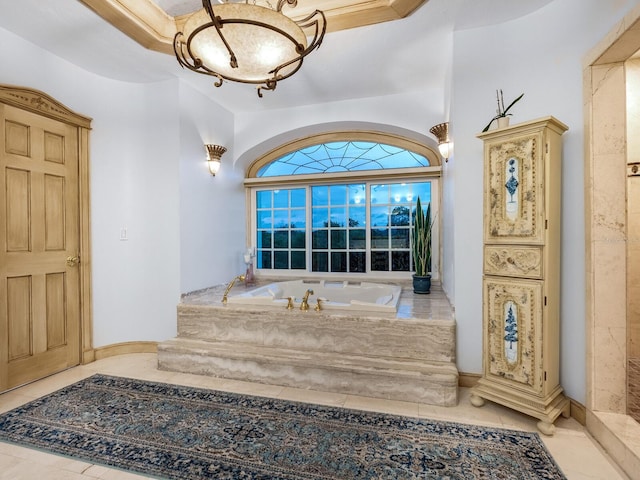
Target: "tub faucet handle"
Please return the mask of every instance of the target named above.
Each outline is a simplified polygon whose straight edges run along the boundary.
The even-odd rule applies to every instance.
[[[322,310],[321,305],[321,301],[323,300],[325,300],[319,297],[318,296],[317,301],[315,308],[315,312],[316,311],[318,312]]]
[[[288,297],[288,303],[286,308],[288,309],[286,310],[292,310],[294,307],[293,303],[294,297]]]

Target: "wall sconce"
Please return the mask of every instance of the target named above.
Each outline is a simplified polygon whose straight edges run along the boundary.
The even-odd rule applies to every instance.
[[[221,163],[221,156],[225,153],[227,149],[223,146],[208,144],[206,144],[205,147],[207,151],[207,161],[210,173],[214,177],[219,170]]]
[[[438,148],[443,158],[447,161],[449,157],[450,153],[451,142],[449,138],[449,122],[445,122],[434,126],[429,131],[437,138],[438,142]]]

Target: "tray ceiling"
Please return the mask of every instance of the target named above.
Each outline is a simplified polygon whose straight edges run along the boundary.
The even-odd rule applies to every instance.
[[[173,37],[181,28],[189,14],[202,8],[202,0],[79,0],[110,23],[146,48],[173,55]],[[327,31],[337,31],[404,18],[429,0],[300,0],[295,8],[284,7],[283,12],[295,20],[305,17],[317,9],[322,10],[327,18]],[[266,0],[255,0],[256,4],[273,7],[273,2]]]

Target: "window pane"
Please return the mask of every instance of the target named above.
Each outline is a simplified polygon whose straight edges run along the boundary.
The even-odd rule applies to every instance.
[[[291,248],[305,249],[306,245],[306,232],[303,230],[291,230]]]
[[[349,231],[349,249],[366,249],[366,231],[363,229],[355,229]]]
[[[260,248],[271,248],[272,244],[271,243],[272,236],[270,231],[259,231],[257,237],[258,239],[258,243],[257,247]]]
[[[347,202],[347,185],[336,185],[330,187],[330,203],[333,205],[345,205]]]
[[[256,200],[257,208],[271,208],[272,204],[272,194],[271,189],[267,191],[260,191],[256,192]]]
[[[419,183],[412,184],[412,199],[414,204],[417,200],[418,195],[419,196],[423,205],[431,201],[431,182],[423,182]]]
[[[306,270],[306,256],[304,251],[291,251],[291,269],[297,269]]]
[[[274,210],[273,214],[274,216],[274,228],[287,228],[289,225],[289,210]]]
[[[291,207],[304,207],[306,204],[306,189],[301,188],[299,189],[295,189],[291,190]]]
[[[272,210],[260,211],[260,209],[257,213],[257,227],[263,229],[268,228],[272,228]]]
[[[306,213],[305,209],[292,209],[290,212],[290,228],[306,228]]]
[[[388,213],[388,207],[371,207],[371,227],[384,226],[388,226],[389,222]]]
[[[345,207],[339,208],[332,207],[330,210],[331,220],[331,227],[342,227],[346,226],[346,211]]]
[[[289,251],[274,251],[274,269],[289,269]]]
[[[366,224],[366,211],[365,207],[349,207],[349,227],[364,227]]]
[[[389,271],[389,263],[388,252],[371,252],[371,271]]]
[[[408,228],[404,229],[391,229],[391,249],[408,249],[410,245],[409,242],[409,234],[410,230]]]
[[[328,186],[313,186],[312,189],[312,204],[315,208],[315,206],[323,206],[328,205]]]
[[[411,211],[410,211],[409,207],[403,206],[397,206],[393,207],[390,218],[392,226],[409,226],[410,219],[410,215]]]
[[[312,252],[312,271],[317,272],[328,272],[328,254],[325,252]]]
[[[370,190],[371,194],[370,203],[373,204],[385,204],[389,203],[389,189],[388,185],[372,185]]]
[[[312,215],[312,227],[328,227],[328,208],[313,208]]]
[[[331,272],[347,272],[347,256],[346,252],[331,252]]]
[[[407,251],[405,252],[400,251],[396,252],[392,252],[392,271],[409,271],[410,263],[409,252]]]
[[[289,190],[274,190],[274,208],[285,208],[289,207]]]
[[[371,247],[376,248],[389,249],[389,229],[376,229],[371,231]]]
[[[314,230],[312,234],[312,249],[328,249],[328,230]]]
[[[366,199],[365,198],[365,186],[363,183],[358,185],[349,185],[348,193],[349,199],[349,205],[355,205],[364,204]]]
[[[271,269],[271,252],[269,251],[258,250],[257,253],[257,264],[258,268]]]
[[[347,247],[346,242],[346,230],[331,230],[331,249],[344,249]]]
[[[362,273],[366,272],[366,252],[350,252],[349,255],[349,272],[358,272]]]
[[[275,231],[274,234],[274,248],[285,249],[289,248],[289,231]]]

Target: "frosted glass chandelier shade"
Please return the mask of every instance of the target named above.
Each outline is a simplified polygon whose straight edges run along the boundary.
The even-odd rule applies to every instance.
[[[261,90],[274,90],[278,81],[289,77],[299,70],[305,57],[314,49],[319,47],[326,29],[326,21],[323,13],[317,10],[311,15],[297,22],[281,13],[282,6],[286,3],[295,6],[296,0],[279,0],[277,10],[246,3],[225,3],[211,7],[211,0],[203,0],[203,8],[188,18],[182,32],[177,33],[174,40],[174,50],[179,63],[192,71],[217,77],[216,87],[226,80],[259,85],[257,94],[262,97]],[[310,44],[304,29],[314,35]]]

